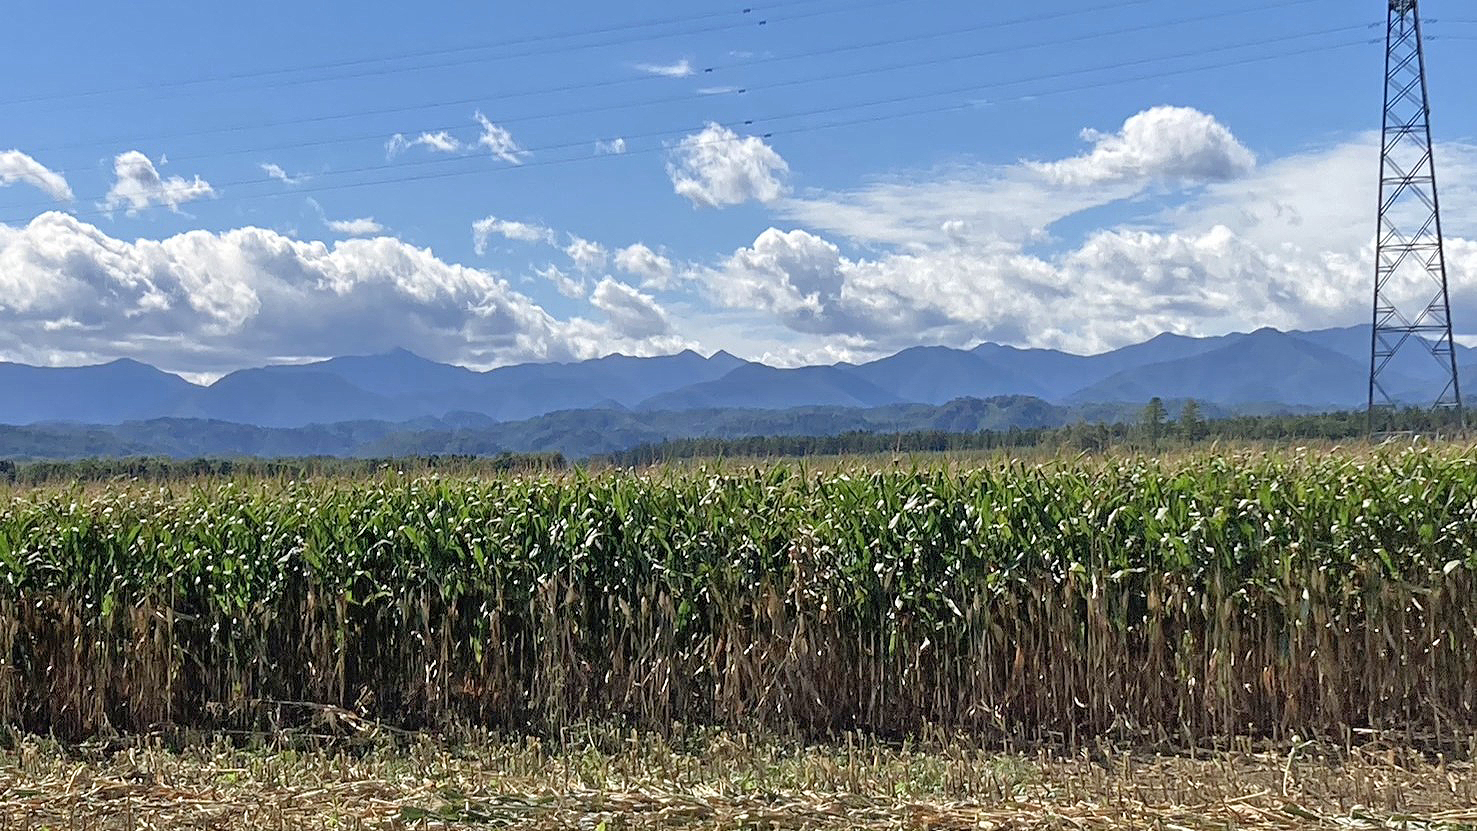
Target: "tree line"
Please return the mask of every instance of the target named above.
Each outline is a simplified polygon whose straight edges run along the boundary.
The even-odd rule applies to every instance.
[[[828,436],[759,436],[733,439],[713,438],[689,438],[644,445],[601,459],[613,466],[643,466],[684,459],[733,457],[750,458],[901,454],[1035,448],[1081,452],[1105,451],[1110,449],[1159,450],[1218,441],[1261,442],[1362,440],[1371,437],[1370,423],[1364,410],[1298,414],[1243,415],[1217,419],[1203,418],[1200,402],[1186,400],[1175,417],[1157,396],[1148,403],[1137,421],[1113,423],[1077,423],[1065,426],[955,432],[931,430],[896,433],[850,432]],[[1449,413],[1412,408],[1385,413],[1376,425],[1376,432],[1435,436],[1452,433],[1455,426]]]

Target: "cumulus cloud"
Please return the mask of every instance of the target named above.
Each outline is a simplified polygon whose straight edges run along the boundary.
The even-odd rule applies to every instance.
[[[643,286],[651,288],[670,288],[676,271],[671,260],[642,243],[636,243],[616,251],[614,257],[615,265],[624,272],[643,278]]]
[[[627,143],[624,138],[619,137],[609,141],[599,140],[595,143],[596,155],[616,155],[625,154],[628,150]]]
[[[604,268],[608,258],[608,251],[598,243],[570,234],[570,243],[563,250],[579,270],[588,272]]]
[[[751,201],[774,202],[785,193],[789,166],[777,151],[756,136],[741,137],[731,129],[711,122],[703,131],[684,137],[672,150],[666,169],[676,192],[696,205],[717,208]]]
[[[182,204],[214,196],[216,192],[210,184],[197,175],[192,181],[178,176],[162,177],[151,160],[139,151],[127,151],[116,156],[114,162],[116,180],[104,199],[103,207],[109,211],[124,207],[129,215],[133,215],[153,205],[161,205],[177,212]]]
[[[290,186],[298,185],[308,178],[306,175],[299,175],[295,176],[288,174],[284,168],[274,163],[262,163],[258,166],[271,178],[280,181]]]
[[[11,359],[47,364],[79,363],[128,356],[179,372],[212,373],[294,357],[376,353],[401,345],[432,358],[481,367],[526,360],[574,360],[619,351],[642,355],[681,346],[670,334],[644,341],[628,333],[654,329],[574,318],[560,321],[492,272],[444,262],[428,250],[388,237],[335,242],[299,241],[259,227],[218,232],[194,231],[158,240],[121,241],[67,214],[50,211],[23,227],[0,226],[0,353]],[[608,288],[603,303],[616,305]]]
[[[668,334],[671,328],[664,309],[651,297],[606,275],[595,287],[590,298],[591,305],[602,310],[616,331],[628,338],[641,339]]]
[[[772,324],[768,342],[788,345],[768,353],[812,354],[823,345],[844,338],[850,351],[874,356],[923,342],[965,346],[984,340],[1092,352],[1120,346],[1167,331],[1201,336],[1262,327],[1315,328],[1367,321],[1373,247],[1377,136],[1368,134],[1251,166],[1181,163],[1196,154],[1160,154],[1161,163],[1117,165],[1135,174],[1085,187],[1078,178],[1044,176],[1039,165],[977,166],[890,177],[845,192],[815,193],[780,201],[777,213],[799,220],[803,228],[771,229],[731,256],[693,274],[719,306],[750,317],[752,329]],[[1443,191],[1450,286],[1459,333],[1477,303],[1477,187],[1477,146],[1447,142],[1435,148],[1450,185]],[[1390,283],[1391,296],[1422,309],[1434,289],[1420,269],[1407,280]],[[1061,220],[1111,206],[1118,218],[1107,227],[1080,235],[1061,231]],[[1186,176],[1196,169],[1205,181],[1188,193],[1171,191],[1128,203],[1165,175]],[[860,243],[863,256],[848,253],[848,242]],[[1207,179],[1233,170],[1231,178]]]
[[[64,176],[48,168],[30,156],[18,150],[0,151],[0,185],[10,185],[18,183],[28,184],[41,190],[57,201],[69,202],[73,200],[73,192]]]
[[[665,64],[644,63],[636,64],[637,70],[653,75],[670,78],[682,78],[689,77],[695,74],[695,70],[689,59],[685,58],[674,62]]]
[[[1050,256],[1035,256],[1010,248],[943,248],[914,252],[889,252],[870,259],[846,257],[834,243],[802,230],[770,229],[703,275],[711,296],[725,308],[761,312],[791,331],[803,334],[850,337],[885,352],[922,342],[961,346],[987,339],[1090,352],[1134,342],[1165,331],[1216,332],[1250,326],[1334,325],[1362,309],[1364,294],[1346,290],[1363,269],[1358,257],[1331,260],[1267,250],[1219,225],[1197,234],[1118,230],[1093,233],[1078,247]]]
[[[534,224],[502,219],[491,216],[473,222],[472,229],[474,250],[479,255],[485,254],[490,240],[494,236],[500,236],[509,240],[528,243],[541,242],[552,245],[555,238],[553,231],[546,227]]]
[[[1093,143],[1091,151],[1073,158],[1029,165],[1053,182],[1065,185],[1089,186],[1137,178],[1166,178],[1200,182],[1230,179],[1253,170],[1256,157],[1222,124],[1212,116],[1192,108],[1161,106],[1144,111],[1129,118],[1117,133],[1104,133],[1090,129],[1084,130],[1082,139]]]
[[[324,220],[327,227],[336,232],[353,236],[367,236],[381,233],[386,229],[372,217],[341,220]]]

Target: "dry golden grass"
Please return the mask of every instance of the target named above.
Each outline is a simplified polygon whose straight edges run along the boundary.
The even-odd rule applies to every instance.
[[[1477,778],[1471,762],[1420,754],[1374,740],[1350,749],[1304,744],[1278,747],[1241,742],[1222,750],[1166,753],[1101,750],[1067,756],[989,751],[964,742],[937,739],[898,745],[855,736],[819,746],[757,740],[744,734],[706,733],[665,740],[654,735],[602,730],[568,734],[563,742],[467,736],[448,746],[428,736],[366,739],[313,746],[300,739],[244,749],[219,740],[170,750],[157,740],[137,739],[109,748],[63,749],[44,740],[19,739],[0,758],[0,829],[356,829],[360,828],[701,829],[733,828],[1134,829],[1477,828]]]

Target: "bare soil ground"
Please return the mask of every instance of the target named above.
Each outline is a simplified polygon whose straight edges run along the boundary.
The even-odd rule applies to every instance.
[[[427,736],[361,737],[351,741],[289,737],[241,742],[143,738],[69,749],[33,736],[13,738],[0,756],[0,829],[414,829],[470,828],[615,829],[1477,829],[1477,772],[1470,761],[1472,744],[1450,754],[1419,753],[1376,740],[1339,748],[1310,744],[1275,747],[1243,742],[1217,750],[1135,752],[1106,749],[1070,754],[984,750],[953,739],[897,744],[850,736],[822,746],[755,739],[745,735],[706,733],[673,739],[607,730],[568,735],[558,742],[468,735],[450,743]]]

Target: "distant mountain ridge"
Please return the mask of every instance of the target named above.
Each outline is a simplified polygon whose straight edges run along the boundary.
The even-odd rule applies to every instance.
[[[1231,409],[1258,408],[1334,409],[1361,406],[1367,393],[1369,326],[1301,332],[1268,329],[1204,338],[1166,334],[1113,351],[1088,356],[986,343],[974,348],[916,347],[864,364],[776,368],[719,352],[707,358],[692,351],[650,358],[615,355],[581,362],[515,365],[482,372],[434,362],[402,349],[378,355],[338,357],[312,363],[239,370],[205,387],[129,359],[88,367],[44,368],[0,362],[0,424],[22,425],[61,422],[102,425],[176,418],[276,428],[368,421],[395,423],[428,419],[474,426],[525,420],[571,410],[686,412],[709,410],[786,410],[808,407],[865,409],[907,404],[940,405],[959,399],[1027,395],[1056,405],[1075,406],[1096,403],[1141,403],[1150,397],[1189,398]],[[1435,397],[1441,369],[1418,344],[1409,344],[1389,370],[1387,389],[1411,402]],[[1458,346],[1459,365],[1471,365],[1474,350]]]

